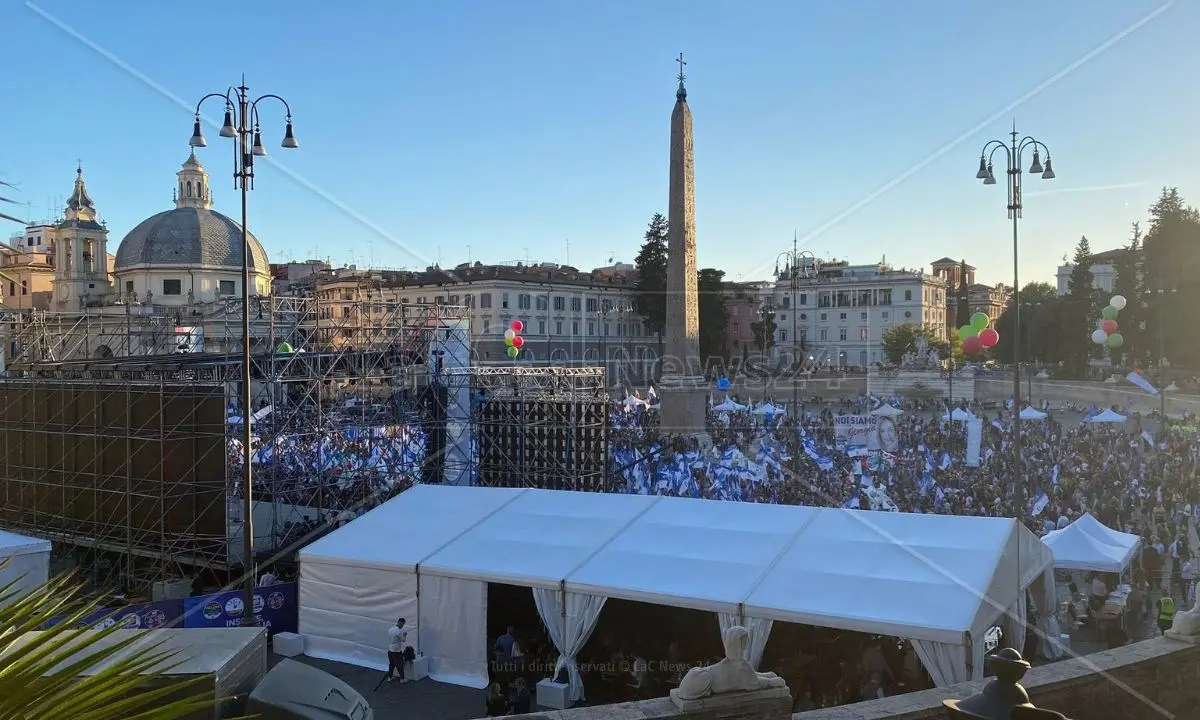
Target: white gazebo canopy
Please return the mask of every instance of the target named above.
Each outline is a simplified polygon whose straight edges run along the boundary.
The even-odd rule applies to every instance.
[[[943,420],[964,421],[968,421],[975,418],[974,414],[961,408],[955,408],[952,412],[943,414],[942,418]]]
[[[1026,406],[1021,410],[1019,415],[1022,420],[1043,420],[1047,418],[1047,413],[1038,410],[1030,406]]]
[[[1043,541],[1053,554],[1055,567],[1064,569],[1121,573],[1128,564],[1132,556],[1131,552],[1117,546],[1104,543],[1086,532],[1074,523],[1061,530],[1056,530],[1044,535]]]
[[[383,669],[387,628],[400,616],[409,620],[411,642],[431,659],[431,675],[438,680],[482,687],[487,683],[487,582],[531,587],[538,610],[569,671],[609,597],[712,612],[725,624],[745,623],[760,654],[774,620],[910,638],[938,686],[983,676],[983,634],[1009,611],[1024,617],[1024,590],[1052,566],[1052,554],[1038,538],[1013,519],[892,513],[623,494],[423,485],[407,491],[300,551],[300,632],[307,636],[309,655]]]
[[[903,411],[889,404],[885,403],[873,411],[869,414],[880,417],[894,417],[903,414]]]
[[[1107,544],[1119,547],[1132,554],[1140,547],[1141,539],[1138,535],[1115,530],[1106,526],[1089,513],[1085,513],[1068,526],[1077,526],[1095,538]]]
[[[0,530],[0,572],[0,588],[12,584],[10,591],[21,593],[31,590],[49,581],[50,557],[52,546],[50,541],[21,535]]]
[[[1127,420],[1126,416],[1121,415],[1110,409],[1107,409],[1094,416],[1085,419],[1084,422],[1091,423],[1107,423],[1114,424],[1123,423]]]

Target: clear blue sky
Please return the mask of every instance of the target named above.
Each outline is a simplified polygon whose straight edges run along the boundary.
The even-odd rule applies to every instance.
[[[223,89],[245,73],[253,91],[279,93],[292,104],[301,150],[281,150],[282,110],[264,108],[273,166],[261,166],[249,223],[275,261],[314,257],[392,267],[420,267],[438,261],[554,260],[588,268],[614,257],[631,262],[650,214],[666,210],[669,130],[677,52],[685,52],[695,130],[700,264],[724,268],[730,279],[765,279],[795,230],[814,254],[916,266],[946,255],[967,258],[988,282],[1011,281],[1011,247],[1002,186],[984,188],[973,179],[982,143],[1006,135],[1011,121],[1050,145],[1059,179],[1028,181],[1022,235],[1021,280],[1050,280],[1058,260],[1086,233],[1098,251],[1121,245],[1163,185],[1179,185],[1185,197],[1200,204],[1200,106],[1192,79],[1200,75],[1200,3],[1147,0],[1066,0],[989,3],[918,0],[719,2],[715,0],[495,1],[201,4],[46,0],[40,4],[5,3],[0,15],[5,49],[0,120],[0,178],[18,182],[35,218],[70,190],[76,158],[82,158],[91,191],[117,241],[142,218],[170,207],[175,172],[186,156],[192,105],[203,93]],[[237,217],[230,152],[213,127],[201,158],[213,174],[218,210]],[[1077,62],[1165,4],[1167,10],[1093,58]],[[1034,94],[1029,93],[1074,64],[1079,66]]]

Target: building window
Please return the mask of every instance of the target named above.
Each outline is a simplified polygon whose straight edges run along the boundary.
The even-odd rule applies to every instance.
[[[502,293],[501,304],[501,309],[509,309],[509,293],[505,292],[506,293]]]
[[[474,309],[475,305],[475,296],[472,294],[466,294],[463,298],[464,305],[470,309]]]
[[[907,288],[904,292],[904,297],[905,301],[911,301],[912,299],[912,290]]]
[[[530,295],[522,293],[518,295],[518,310],[531,310]]]
[[[536,309],[539,311],[546,311],[548,308],[549,298],[543,295],[538,295],[536,298]]]
[[[734,333],[736,333],[740,332],[740,326],[738,322],[733,322],[732,325],[732,329]]]
[[[235,281],[229,280],[221,280],[219,283],[218,295],[232,295],[236,293]]]
[[[163,295],[172,295],[177,296],[182,294],[181,284],[181,280],[177,279],[163,279]]]
[[[848,339],[847,328],[839,328],[839,341],[845,341]]]
[[[840,313],[840,320],[844,320],[843,321],[847,319],[847,313],[843,313]]]
[[[16,286],[15,282],[11,281],[9,283],[9,290],[8,292],[9,296],[16,296]]]
[[[538,320],[538,334],[542,335],[546,335],[546,324],[544,320]]]
[[[779,332],[779,336],[780,342],[787,342],[787,331],[780,329]]]
[[[588,336],[595,336],[595,323],[590,321],[589,321],[587,326],[588,330]]]
[[[860,314],[860,320],[865,321],[868,319],[868,313],[864,312],[863,312],[861,313]]]
[[[887,320],[888,320],[890,315],[889,311],[883,311],[882,314],[882,319]]]
[[[859,336],[861,341],[868,341],[868,328],[864,328],[860,328]]]
[[[807,306],[807,294],[802,292],[799,296],[798,302],[799,306]]]
[[[821,342],[827,341],[828,337],[827,328],[819,328],[819,338]]]
[[[488,334],[490,331],[490,318],[483,318],[482,325],[482,334]]]
[[[594,313],[598,311],[598,302],[596,298],[588,298],[586,301],[586,311],[590,313]]]
[[[571,332],[572,336],[579,336],[579,321],[572,321],[572,330]]]
[[[554,296],[553,299],[553,308],[555,311],[562,312],[565,308],[565,302],[563,296]]]
[[[888,305],[892,304],[892,293],[891,289],[878,290],[877,299],[877,305]]]
[[[563,325],[561,321],[555,321],[555,335],[562,335],[562,329]]]
[[[571,311],[576,313],[580,312],[582,307],[581,298],[577,297],[571,297]]]
[[[603,333],[606,338],[610,335],[610,323],[606,322],[603,325]]]
[[[788,308],[790,305],[790,296],[787,295],[783,296],[781,306],[784,308]]]
[[[821,313],[820,316],[820,320],[822,321],[826,321],[827,319],[827,313]]]
[[[490,309],[492,306],[492,298],[491,293],[481,293],[479,297],[479,305],[481,309]]]
[[[132,296],[134,292],[134,281],[125,281],[125,292],[127,296]]]

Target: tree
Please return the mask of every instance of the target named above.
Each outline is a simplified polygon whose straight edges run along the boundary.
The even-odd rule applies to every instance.
[[[1149,348],[1155,361],[1164,357],[1176,365],[1194,366],[1200,363],[1200,341],[1191,329],[1197,324],[1197,314],[1200,310],[1200,229],[1200,215],[1194,207],[1186,205],[1177,188],[1164,188],[1159,199],[1150,209],[1150,228],[1143,240],[1143,276],[1148,295],[1145,300],[1143,317],[1146,325]]]
[[[101,609],[96,601],[82,603],[80,591],[68,577],[60,577],[23,594],[11,583],[0,589],[0,718],[71,718],[75,720],[116,720],[121,717],[142,720],[169,720],[211,710],[216,698],[202,691],[201,678],[173,683],[165,682],[165,671],[179,660],[153,646],[137,646],[146,637],[140,633],[108,643],[109,638],[124,627],[120,622],[101,629],[108,617],[88,624],[85,620]],[[63,620],[42,632],[26,635],[62,616]]]
[[[911,323],[890,326],[885,329],[882,336],[882,342],[884,358],[886,362],[892,365],[900,365],[905,356],[916,351],[918,339],[924,338],[929,348],[937,351],[941,359],[949,359],[952,351],[950,343],[943,338],[937,336],[928,326]]]
[[[699,352],[703,360],[714,357],[725,357],[727,353],[728,323],[728,311],[726,307],[723,279],[725,271],[709,268],[698,271]]]
[[[765,307],[760,312],[760,320],[751,323],[751,330],[754,337],[754,342],[759,352],[765,352],[773,346],[776,329],[775,312],[773,308]]]
[[[1118,319],[1120,331],[1124,342],[1120,348],[1112,349],[1114,362],[1139,359],[1143,353],[1142,340],[1143,332],[1140,326],[1144,319],[1144,301],[1145,289],[1143,283],[1141,264],[1142,250],[1141,246],[1142,232],[1139,223],[1135,222],[1132,226],[1130,243],[1121,252],[1115,264],[1116,276],[1114,283],[1114,295],[1121,295],[1126,298],[1127,302]]]
[[[1072,269],[1068,282],[1068,290],[1061,318],[1060,339],[1061,359],[1068,371],[1075,377],[1083,377],[1086,373],[1089,359],[1093,353],[1093,346],[1089,337],[1098,319],[1095,287],[1091,269],[1093,254],[1087,236],[1082,236],[1075,250]]]
[[[659,337],[659,356],[662,356],[663,335],[666,321],[668,245],[667,246],[668,221],[661,213],[654,213],[644,235],[644,241],[635,262],[637,274],[632,301],[633,309],[643,320],[643,324],[648,332]]]
[[[1059,343],[1059,326],[1062,303],[1054,287],[1045,282],[1034,282],[1026,285],[1020,292],[1021,312],[1020,362],[1040,362],[1049,364],[1058,363]],[[1008,305],[997,319],[994,326],[1001,339],[995,349],[995,358],[1002,363],[1008,364],[1013,362],[1013,336],[1014,328],[1013,303],[1011,297]]]
[[[964,258],[960,264],[960,281],[956,291],[956,302],[955,329],[970,324],[972,312],[971,313],[969,298],[969,288],[967,281],[968,268]]]

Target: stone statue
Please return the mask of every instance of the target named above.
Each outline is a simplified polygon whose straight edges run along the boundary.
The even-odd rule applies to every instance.
[[[1173,619],[1172,627],[1164,634],[1175,639],[1185,639],[1189,642],[1196,643],[1200,638],[1200,603],[1197,603],[1189,610],[1176,613]]]
[[[749,633],[744,627],[734,626],[727,629],[724,634],[725,659],[713,665],[689,670],[676,690],[671,691],[673,699],[684,700],[694,700],[717,694],[752,691],[786,687],[785,681],[774,673],[760,673],[755,671],[747,658],[749,646]]]
[[[187,302],[190,306],[195,303],[195,296],[193,290],[189,289],[187,293]]]

